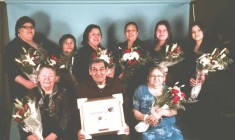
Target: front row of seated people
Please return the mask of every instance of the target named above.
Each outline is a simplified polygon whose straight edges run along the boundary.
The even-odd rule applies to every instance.
[[[126,125],[124,135],[111,134],[102,136],[95,136],[91,138],[94,140],[111,140],[131,139],[129,135],[130,133],[130,128],[128,124],[131,118],[130,117],[131,110],[126,92],[123,84],[117,79],[107,77],[108,72],[107,63],[101,59],[94,59],[89,66],[89,73],[91,77],[79,84],[76,94],[76,98],[72,102],[69,97],[71,93],[62,85],[56,82],[56,72],[55,68],[49,65],[41,65],[38,75],[38,85],[29,96],[36,101],[36,105],[39,109],[41,113],[41,120],[43,128],[43,137],[47,140],[56,140],[76,139],[76,133],[79,140],[86,140],[86,132],[81,129],[79,110],[76,112],[72,112],[71,104],[80,98],[86,98],[90,99],[94,98],[109,97],[113,95],[113,94],[122,93],[124,102],[123,106]],[[141,135],[141,139],[145,140],[152,139],[175,139],[180,140],[184,138],[175,123],[175,116],[178,112],[175,110],[170,110],[164,111],[160,109],[155,113],[161,114],[161,118],[156,118],[155,114],[151,114],[151,106],[155,96],[160,96],[164,88],[166,88],[164,84],[166,74],[163,68],[159,66],[151,67],[147,76],[148,82],[146,85],[142,85],[138,87],[134,95],[134,108],[133,110],[135,118],[140,121],[144,121],[152,126],[149,129]],[[25,134],[27,140],[38,140],[38,137],[34,134]],[[144,115],[148,114],[149,116],[144,120]],[[73,117],[77,116],[77,118]]]

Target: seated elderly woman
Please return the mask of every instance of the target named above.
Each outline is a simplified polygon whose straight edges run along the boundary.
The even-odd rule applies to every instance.
[[[34,95],[36,103],[36,107],[38,107],[40,111],[41,116],[42,130],[43,130],[42,134],[44,139],[47,140],[62,140],[69,139],[68,135],[72,134],[68,132],[68,125],[70,121],[71,112],[70,111],[67,90],[63,88],[56,83],[56,71],[53,66],[47,65],[43,65],[42,67],[41,65],[38,75],[38,86],[34,91]],[[38,137],[34,134],[32,134],[27,137],[28,140],[38,140]]]
[[[165,109],[159,108],[155,110],[152,106],[155,99],[162,95],[164,90],[168,88],[164,85],[166,77],[166,74],[165,69],[159,66],[154,66],[149,69],[149,71],[147,77],[147,84],[141,85],[137,88],[134,94],[133,99],[133,110],[135,118],[139,121],[142,121],[149,125],[149,126],[146,131],[138,131],[141,132],[140,137],[141,140],[150,140],[154,139],[161,140],[183,140],[183,137],[180,130],[177,127],[175,123],[176,119],[175,118],[176,113],[177,115],[177,110],[173,109]]]

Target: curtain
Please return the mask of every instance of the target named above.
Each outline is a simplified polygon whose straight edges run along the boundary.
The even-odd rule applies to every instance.
[[[4,1],[0,1],[0,115],[1,113],[0,122],[0,139],[5,140],[10,139],[8,138],[9,136],[10,126],[12,110],[11,107],[12,106],[10,102],[9,91],[7,77],[5,73],[4,75],[3,68],[3,56],[4,48],[9,41],[9,35],[7,19],[6,5]]]

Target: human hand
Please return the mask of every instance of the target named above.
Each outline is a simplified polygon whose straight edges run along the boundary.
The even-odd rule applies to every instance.
[[[130,133],[130,129],[128,125],[126,123],[125,125],[125,129],[124,130],[126,135],[129,135]]]
[[[30,134],[32,135],[27,136],[27,140],[39,140],[39,138],[34,134]]]
[[[28,89],[32,89],[36,87],[37,85],[35,83],[30,80],[26,80],[23,85]]]
[[[193,78],[190,78],[190,80],[189,83],[190,81],[190,86],[195,87],[195,86],[203,84],[205,80],[205,76],[202,77],[197,80]]]
[[[148,116],[145,120],[145,122],[152,126],[157,125],[159,123],[162,116],[160,114],[154,113],[156,114],[152,114],[148,115]]]
[[[78,131],[78,136],[79,140],[85,140],[86,138],[84,131],[81,129]]]
[[[51,133],[43,140],[56,140],[57,139],[57,135],[53,133]]]

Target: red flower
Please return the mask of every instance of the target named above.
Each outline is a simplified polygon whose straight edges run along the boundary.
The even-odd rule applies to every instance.
[[[176,95],[176,94],[180,92],[176,89],[172,89],[172,93]]]
[[[124,49],[124,53],[130,53],[132,51],[130,49],[126,49],[125,51]]]
[[[173,101],[174,104],[177,104],[179,102],[180,98],[178,95],[175,95]]]
[[[110,59],[110,64],[114,63],[113,62],[113,59]]]
[[[126,63],[128,63],[128,66],[132,66],[136,64],[137,64],[137,60],[133,59],[135,60],[130,60]]]
[[[58,60],[57,59],[54,55],[51,55],[50,59],[54,60]]]
[[[186,94],[183,92],[182,91],[181,96],[184,98],[186,98]]]
[[[97,54],[96,53],[92,53],[92,58],[95,59],[97,58]]]
[[[23,111],[25,110],[19,109],[18,113],[19,111],[19,115],[22,115],[20,116],[24,115],[25,112]]]
[[[179,47],[176,48],[176,53],[180,53],[181,52],[181,48]]]
[[[21,119],[18,117],[16,117],[15,120],[16,122],[20,122]]]
[[[24,107],[27,111],[29,109],[29,105],[27,104],[25,104]]]

